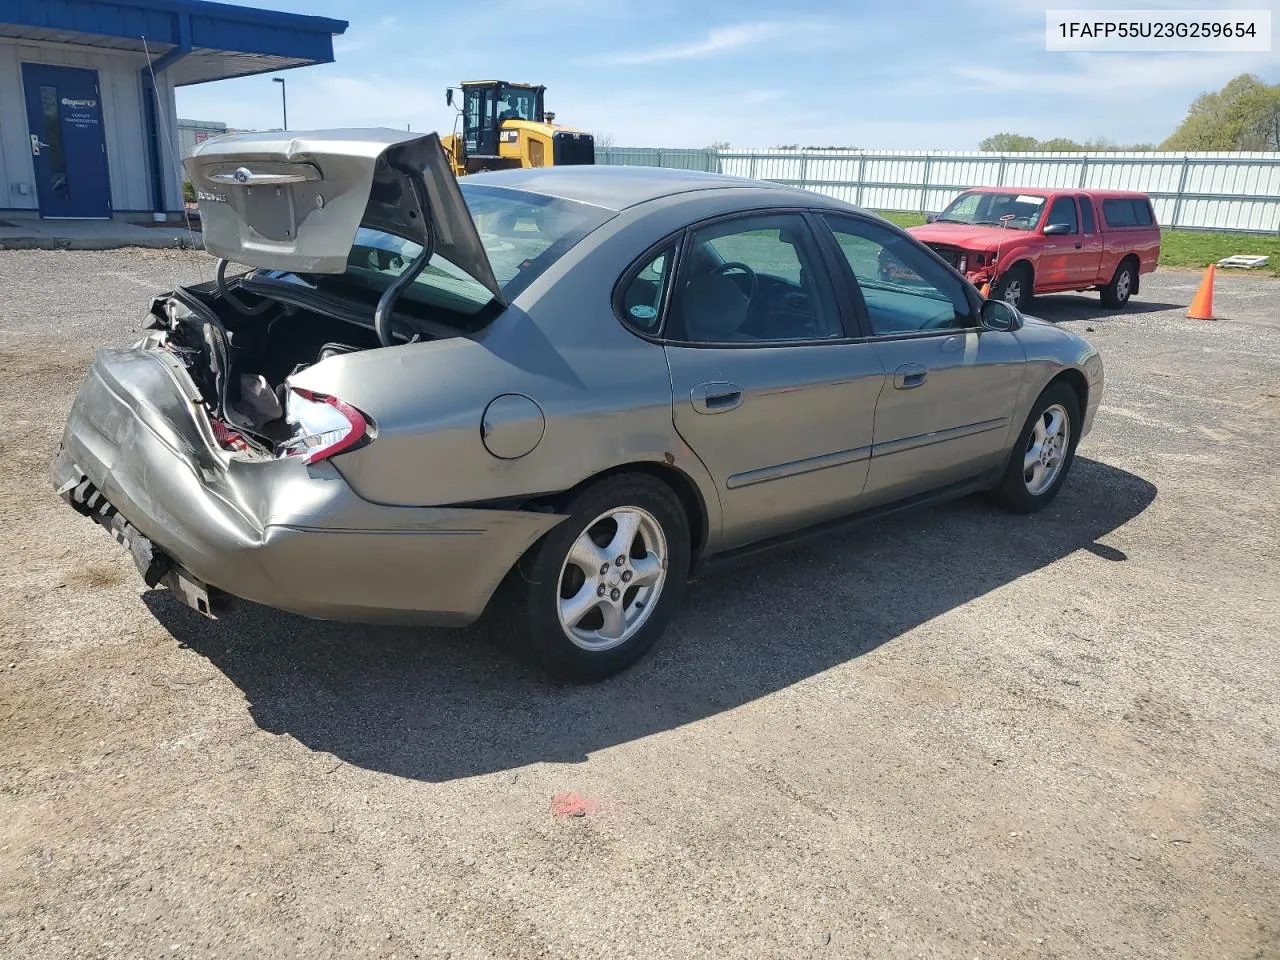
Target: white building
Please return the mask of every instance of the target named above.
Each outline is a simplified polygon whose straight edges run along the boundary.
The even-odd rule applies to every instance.
[[[181,212],[182,150],[174,97],[175,87],[333,61],[332,36],[345,32],[346,22],[197,0],[6,0],[0,7],[0,213],[67,219],[148,218]]]

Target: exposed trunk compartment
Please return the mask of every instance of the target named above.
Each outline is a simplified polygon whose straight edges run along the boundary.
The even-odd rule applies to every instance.
[[[344,315],[342,308],[321,311],[249,292],[247,283],[235,278],[225,287],[231,298],[218,292],[216,283],[185,288],[155,300],[152,306],[152,333],[140,346],[170,352],[180,360],[199,392],[218,442],[224,449],[252,456],[282,456],[287,452],[282,445],[299,434],[300,425],[292,418],[289,376],[338,354],[382,347],[371,326]]]

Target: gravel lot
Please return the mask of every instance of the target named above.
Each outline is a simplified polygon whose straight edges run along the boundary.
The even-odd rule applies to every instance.
[[[459,633],[318,624],[253,606],[211,624],[144,586],[115,541],[57,501],[44,476],[67,410],[95,346],[130,340],[149,296],[211,270],[191,253],[0,251],[0,501],[6,505],[0,583],[0,957],[493,957],[1280,958],[1280,466],[1280,280],[1221,275],[1216,324],[1183,319],[1198,274],[1158,272],[1126,314],[1104,314],[1095,295],[1043,298],[1032,311],[1090,336],[1105,353],[1109,393],[1062,497],[1043,515],[1018,519],[972,499],[765,559],[696,584],[667,638],[639,668],[596,687],[556,686],[504,647],[491,623]]]

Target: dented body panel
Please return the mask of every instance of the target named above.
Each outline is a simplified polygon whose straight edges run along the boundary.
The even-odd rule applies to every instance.
[[[71,411],[51,480],[59,489],[78,473],[86,477],[129,522],[180,565],[206,583],[237,597],[317,618],[463,625],[477,618],[516,557],[562,518],[553,514],[525,511],[396,507],[372,503],[358,497],[329,463],[306,465],[299,460],[248,460],[229,457],[217,449],[205,422],[164,354],[134,349],[100,350]]]

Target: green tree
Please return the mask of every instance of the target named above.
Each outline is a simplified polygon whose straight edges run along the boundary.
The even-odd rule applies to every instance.
[[[1059,137],[1039,142],[1035,149],[1039,151],[1050,152],[1078,152],[1085,149],[1082,145],[1068,138]]]
[[[1149,152],[1156,149],[1155,144],[1147,143],[1123,145],[1105,137],[1090,138],[1077,148],[1087,152]]]
[[[1246,93],[1236,98],[1226,110],[1226,123],[1234,138],[1235,149],[1247,151],[1280,151],[1280,83],[1267,88]]]
[[[1280,84],[1268,85],[1254,75],[1243,74],[1228,82],[1219,92],[1206,92],[1197,97],[1189,107],[1187,116],[1175,132],[1161,144],[1161,149],[1195,151],[1280,150]]]
[[[979,148],[985,151],[1016,152],[1143,152],[1155,150],[1155,146],[1149,143],[1145,144],[1122,145],[1105,137],[1093,138],[1082,143],[1063,137],[1040,141],[1033,137],[1015,134],[1002,133],[987,138],[980,143]]]
[[[1025,152],[1039,150],[1037,138],[1018,134],[1005,132],[996,134],[985,139],[979,144],[979,149],[983,151],[1002,152]]]

